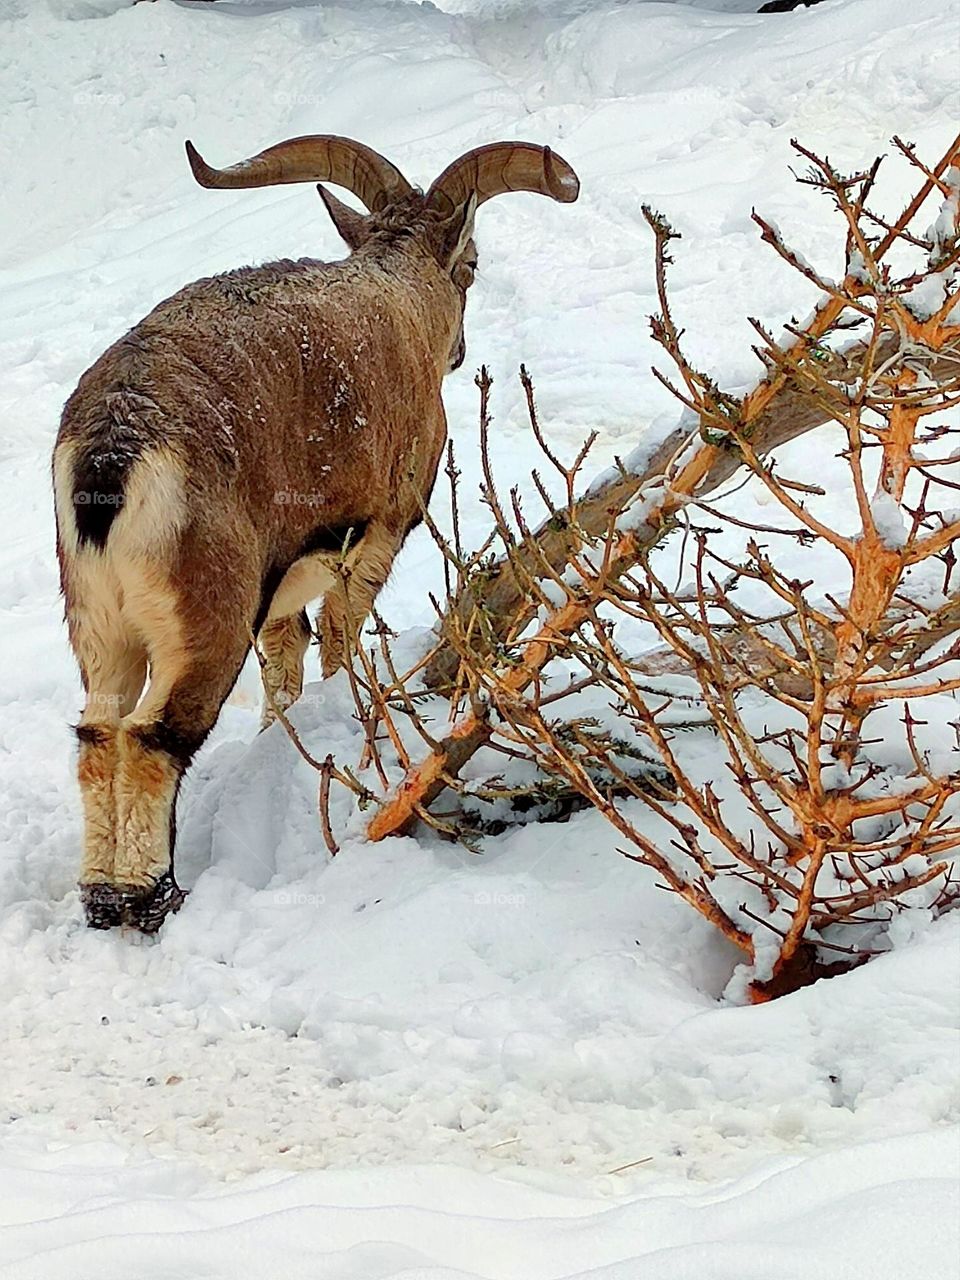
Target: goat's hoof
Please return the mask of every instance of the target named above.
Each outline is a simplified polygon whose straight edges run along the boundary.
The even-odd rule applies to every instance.
[[[123,890],[107,883],[85,883],[78,886],[88,928],[104,930],[121,925],[123,921],[124,908],[127,895]]]
[[[115,885],[107,883],[81,884],[80,893],[88,928],[107,929],[125,924],[148,934],[157,932],[168,915],[176,912],[183,904],[187,894],[177,885],[172,873],[167,872],[152,886],[146,889],[127,885]]]
[[[124,920],[146,934],[153,934],[160,928],[167,916],[178,911],[186,899],[186,892],[179,887],[174,878],[172,872],[168,872],[161,876],[153,888],[128,902]]]

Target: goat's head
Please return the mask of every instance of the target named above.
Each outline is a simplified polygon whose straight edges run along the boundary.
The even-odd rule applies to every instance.
[[[459,321],[447,364],[448,371],[457,368],[464,360],[463,313],[467,289],[473,282],[477,266],[477,249],[472,235],[476,208],[491,197],[510,191],[532,191],[565,203],[577,200],[580,184],[571,166],[547,147],[517,142],[499,142],[471,150],[449,165],[425,193],[412,187],[396,167],[376,151],[350,139],[331,135],[312,135],[287,140],[233,166],[218,170],[208,166],[190,142],[185,146],[194,176],[203,187],[241,188],[314,181],[337,230],[353,252],[368,243],[384,243],[413,236],[432,257],[459,294]],[[368,211],[365,215],[340,201],[319,183],[326,181],[345,187],[361,200]]]

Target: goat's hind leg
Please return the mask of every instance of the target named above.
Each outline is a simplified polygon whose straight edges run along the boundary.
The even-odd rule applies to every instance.
[[[86,711],[76,730],[79,743],[77,774],[81,795],[84,825],[83,850],[78,886],[87,924],[93,928],[104,929],[120,924],[122,917],[120,901],[111,884],[116,847],[115,781],[117,765],[117,725],[88,717]]]
[[[121,902],[113,887],[117,840],[116,781],[118,762],[118,727],[121,716],[136,704],[146,676],[146,655],[141,645],[125,635],[118,616],[102,615],[94,628],[91,617],[82,613],[71,618],[71,635],[86,690],[86,703],[76,730],[79,744],[77,773],[84,816],[83,852],[78,885],[88,925],[95,928],[109,928],[122,922]]]
[[[186,897],[174,878],[175,805],[180,783],[193,751],[176,740],[162,720],[156,723],[122,725],[118,733],[118,762],[116,792],[118,828],[113,888],[120,901],[122,920],[146,932],[155,932],[169,912],[177,910]]]
[[[123,921],[147,933],[156,932],[168,914],[178,909],[186,896],[177,883],[174,870],[175,810],[181,781],[192,759],[214,725],[222,705],[233,686],[249,648],[246,628],[214,614],[204,614],[206,626],[201,629],[187,611],[168,610],[160,627],[158,615],[147,632],[151,671],[150,685],[134,714],[121,722],[118,733],[118,765],[116,795],[118,822],[114,882],[124,895]]]

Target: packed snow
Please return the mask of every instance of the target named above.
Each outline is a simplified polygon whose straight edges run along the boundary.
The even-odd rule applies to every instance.
[[[852,171],[903,135],[936,159],[957,129],[960,0],[835,0],[788,14],[758,15],[748,0],[620,4],[595,0],[201,4],[107,0],[0,0],[0,432],[5,496],[0,645],[0,1277],[307,1277],[311,1280],[800,1280],[953,1280],[960,1275],[960,917],[910,911],[890,931],[891,950],[861,969],[764,1006],[737,1007],[728,996],[737,956],[711,927],[624,857],[599,814],[517,827],[470,853],[425,834],[368,846],[345,794],[333,806],[342,852],[330,861],[317,824],[316,779],[278,727],[258,736],[259,675],[249,665],[183,787],[177,868],[191,897],[155,939],[85,930],[75,886],[81,825],[70,729],[82,701],[59,604],[48,463],[61,405],[84,368],[155,303],[192,278],[246,262],[344,252],[310,187],[212,193],[194,185],[182,152],[188,136],[218,165],[300,132],[342,132],[374,145],[424,185],[469,146],[512,136],[550,144],[577,168],[583,193],[572,207],[517,194],[484,205],[477,222],[481,269],[467,305],[467,364],[446,382],[445,400],[463,474],[464,539],[479,544],[489,521],[478,494],[476,366],[487,363],[495,379],[493,449],[497,471],[532,499],[535,458],[515,372],[522,360],[534,375],[544,428],[565,457],[595,428],[594,466],[639,465],[679,412],[655,378],[646,316],[657,309],[646,202],[683,232],[673,271],[674,303],[693,357],[732,392],[756,378],[748,314],[774,329],[810,310],[816,294],[758,241],[754,205],[826,276],[842,270],[844,240],[826,200],[792,180],[792,136]],[[408,653],[422,646],[443,568],[426,532],[406,545],[380,605]],[[308,746],[355,762],[359,740],[346,679],[310,683],[293,717]],[[835,438],[825,431],[784,452],[828,490],[821,509],[849,527]],[[892,209],[913,189],[904,165],[881,170],[880,197]],[[880,503],[875,512],[891,543],[901,534]],[[945,729],[958,707],[947,695],[934,718]]]

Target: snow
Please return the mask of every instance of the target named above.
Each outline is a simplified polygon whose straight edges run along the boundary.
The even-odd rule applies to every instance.
[[[0,1274],[23,1280],[71,1280],[86,1275],[125,1280],[134,1264],[138,1279],[284,1275],[291,1280],[485,1280],[637,1280],[670,1280],[698,1276],[719,1280],[802,1280],[815,1273],[837,1280],[898,1280],[911,1275],[949,1279],[943,1260],[956,1257],[960,1241],[951,1189],[959,1154],[950,1134],[941,1132],[908,1137],[771,1168],[764,1173],[703,1191],[679,1185],[633,1199],[613,1198],[606,1204],[455,1170],[407,1169],[402,1200],[396,1200],[396,1184],[387,1172],[341,1174],[335,1183],[322,1173],[252,1180],[242,1191],[221,1188],[183,1168],[120,1164],[119,1153],[107,1147],[74,1148],[67,1163],[61,1154],[20,1160],[0,1186],[7,1228],[0,1239]],[[38,1202],[64,1215],[52,1240],[49,1222],[31,1217]]]
[[[315,817],[316,780],[277,726],[258,737],[258,674],[249,666],[183,788],[179,871],[192,896],[156,939],[86,932],[74,887],[80,826],[69,729],[81,696],[58,605],[48,465],[60,407],[86,365],[158,300],[195,276],[277,256],[339,256],[343,249],[310,188],[210,193],[193,184],[181,145],[190,136],[213,164],[228,164],[286,136],[322,130],[359,136],[424,184],[465,148],[503,136],[547,142],[577,168],[583,192],[574,206],[517,194],[479,212],[480,271],[467,308],[468,363],[445,384],[469,547],[483,540],[489,517],[478,496],[475,368],[484,361],[494,373],[493,465],[536,511],[519,361],[534,375],[542,425],[562,457],[573,458],[587,429],[599,429],[590,464],[641,470],[682,413],[649,371],[661,359],[645,320],[657,308],[646,202],[682,231],[670,279],[690,358],[732,390],[756,377],[748,314],[773,330],[816,305],[816,292],[759,243],[754,204],[820,272],[837,275],[845,242],[826,201],[790,178],[792,135],[852,172],[900,133],[928,160],[943,153],[960,106],[947,30],[960,22],[958,0],[841,0],[766,18],[743,0],[693,4],[494,0],[411,3],[122,3],[118,0],[8,0],[0,5],[0,412],[6,535],[0,550],[0,796],[0,1277],[303,1275],[355,1280],[626,1280],[957,1277],[960,920],[912,910],[893,923],[889,951],[861,969],[763,1007],[734,1007],[736,955],[707,925],[625,858],[599,815],[517,827],[471,854],[425,835],[368,846],[346,796],[334,797],[340,856],[327,859]],[[443,570],[425,531],[411,537],[380,603],[410,651],[422,644]],[[312,750],[356,760],[357,732],[345,679],[310,684],[292,715]],[[845,469],[827,432],[782,452],[828,491],[810,506],[853,529],[857,512],[836,504]],[[922,749],[947,752],[957,700],[940,695]],[[877,183],[885,208],[902,205],[913,178],[891,161]],[[730,501],[769,520],[766,495],[749,488]],[[809,551],[788,544],[784,562],[808,577]],[[701,745],[697,765],[708,777],[717,755]],[[843,583],[826,554],[815,569]]]
[[[870,505],[871,517],[881,542],[886,548],[899,549],[906,545],[909,532],[905,521],[903,508],[892,495],[882,489],[874,495]]]
[[[943,201],[940,212],[935,222],[928,230],[927,235],[937,246],[944,247],[958,235],[958,216],[960,216],[960,168],[951,165],[943,176],[949,193]]]

